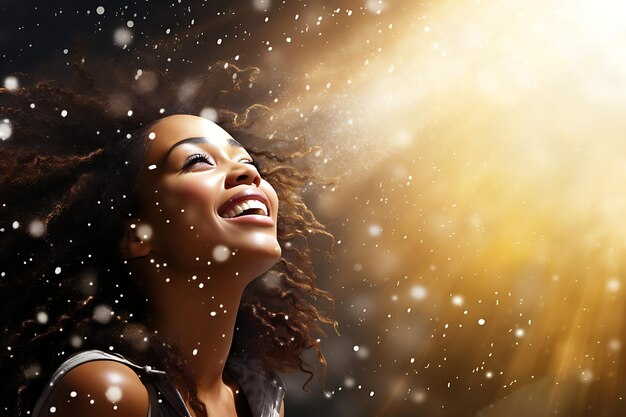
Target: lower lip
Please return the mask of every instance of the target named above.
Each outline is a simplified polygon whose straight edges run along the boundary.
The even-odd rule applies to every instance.
[[[236,223],[252,224],[264,226],[274,226],[274,222],[272,217],[268,216],[258,215],[244,215],[244,216],[228,218],[221,218],[224,220],[229,222]]]

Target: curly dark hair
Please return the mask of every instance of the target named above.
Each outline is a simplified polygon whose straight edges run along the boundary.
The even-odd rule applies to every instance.
[[[218,62],[209,72],[182,85],[158,71],[138,71],[131,80],[122,81],[120,75],[108,76],[107,85],[95,74],[97,69],[85,70],[84,60],[77,60],[73,79],[62,83],[17,73],[24,86],[14,90],[0,89],[0,121],[11,136],[0,143],[0,319],[4,335],[0,348],[0,408],[12,415],[28,415],[53,370],[71,354],[86,349],[113,350],[141,364],[158,363],[190,395],[187,399],[196,415],[207,417],[207,409],[198,398],[191,371],[176,348],[165,343],[149,330],[148,304],[145,296],[129,279],[127,265],[120,258],[118,246],[124,220],[137,213],[136,180],[146,149],[145,133],[153,122],[168,115],[180,113],[198,114],[224,96],[233,97],[241,85],[254,82],[259,70]],[[261,108],[260,104],[233,110],[219,110],[220,124],[244,145],[260,164],[263,177],[274,185],[281,203],[278,215],[278,238],[284,254],[274,268],[250,284],[244,293],[237,320],[231,355],[252,354],[261,359],[265,368],[281,371],[299,369],[313,377],[312,368],[301,359],[305,349],[315,350],[324,373],[327,367],[319,342],[325,326],[337,326],[316,303],[320,301],[332,308],[332,296],[315,286],[311,239],[317,235],[332,238],[304,203],[302,193],[316,180],[301,162],[296,169],[290,159],[303,159],[312,152],[304,140],[282,140],[258,137],[250,132],[252,114]],[[98,85],[108,86],[106,94]]]

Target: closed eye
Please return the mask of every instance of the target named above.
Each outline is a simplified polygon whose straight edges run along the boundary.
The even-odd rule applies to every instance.
[[[260,172],[260,166],[258,162],[247,158],[240,160],[239,163],[253,165],[251,166],[255,167],[258,172]]]
[[[190,155],[185,161],[181,170],[181,172],[187,172],[193,169],[198,169],[211,168],[216,166],[213,160],[209,155],[200,153],[195,153],[197,154]]]

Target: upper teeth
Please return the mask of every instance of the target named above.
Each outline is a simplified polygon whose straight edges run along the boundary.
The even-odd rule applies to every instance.
[[[258,200],[245,200],[236,204],[227,212],[223,213],[222,217],[227,218],[231,218],[236,216],[249,209],[261,209],[266,217],[268,214],[268,210],[265,204]]]

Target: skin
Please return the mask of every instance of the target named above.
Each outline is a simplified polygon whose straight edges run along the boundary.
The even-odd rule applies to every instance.
[[[227,132],[208,120],[193,115],[174,115],[159,120],[150,129],[148,154],[138,179],[139,218],[126,222],[127,231],[120,243],[121,254],[128,260],[132,274],[145,289],[151,301],[151,326],[166,341],[181,346],[182,353],[191,365],[197,378],[199,397],[206,405],[210,415],[231,417],[248,415],[249,409],[236,383],[224,368],[232,342],[236,316],[244,288],[255,278],[270,269],[280,257],[281,251],[276,236],[278,199],[272,186],[263,180],[251,162],[251,156]],[[61,379],[46,401],[42,415],[69,417],[87,415],[97,417],[113,415],[120,417],[147,416],[148,400],[145,388],[134,372],[123,365],[109,361],[98,361],[77,366]],[[269,215],[244,216],[236,219],[225,218],[222,213],[232,199],[242,193],[259,193],[268,206]],[[121,380],[122,399],[114,404],[103,397],[112,377]],[[77,407],[80,398],[87,398],[102,398],[91,405],[86,400]],[[68,402],[71,391],[81,393]],[[51,406],[57,407],[54,414],[48,413]],[[113,404],[118,406],[112,415]],[[179,387],[185,399],[187,394]]]

